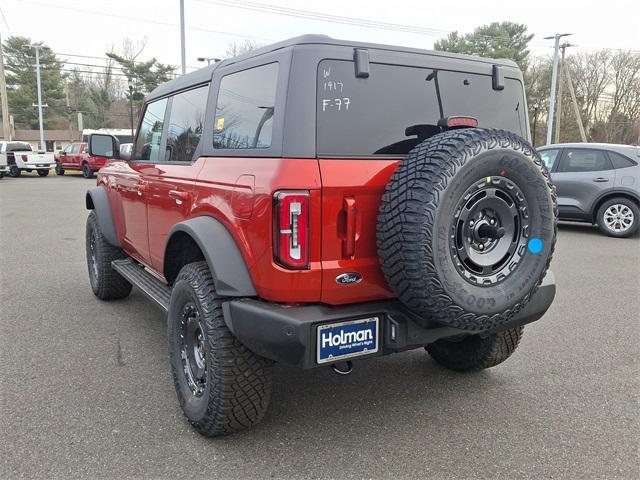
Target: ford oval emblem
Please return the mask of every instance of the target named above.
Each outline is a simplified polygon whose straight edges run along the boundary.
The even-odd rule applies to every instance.
[[[344,285],[358,283],[362,280],[362,276],[356,272],[349,272],[338,275],[335,279],[336,283]]]

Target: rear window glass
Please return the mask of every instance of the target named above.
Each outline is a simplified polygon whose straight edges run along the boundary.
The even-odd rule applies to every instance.
[[[7,144],[6,152],[23,151],[32,151],[32,148],[30,144],[26,143],[15,142],[11,142]]]
[[[217,102],[214,126],[214,148],[225,149],[270,148],[272,140],[272,130],[276,96],[278,69],[278,63],[272,63],[227,75],[221,80]]]
[[[319,63],[317,78],[317,151],[320,156],[356,156],[406,154],[422,139],[432,135],[440,117],[435,81],[432,75],[434,69],[371,63],[369,78],[356,78],[354,61],[326,60]],[[526,127],[522,85],[517,81],[505,78],[505,88],[500,91],[492,90],[492,77],[454,72],[438,71],[438,80],[442,98],[444,116],[467,115],[476,117],[481,127],[503,128],[522,135]]]
[[[622,155],[612,151],[608,151],[608,154],[613,164],[613,167],[616,169],[624,168],[634,166],[637,164],[628,158]]]

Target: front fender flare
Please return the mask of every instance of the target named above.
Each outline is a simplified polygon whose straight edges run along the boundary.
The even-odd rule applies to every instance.
[[[117,237],[107,192],[104,187],[94,187],[88,190],[87,189],[85,200],[87,209],[95,211],[98,223],[102,234],[109,244],[118,247],[122,247]]]
[[[199,216],[174,225],[168,234],[165,252],[170,244],[173,235],[178,232],[183,232],[191,237],[195,241],[202,252],[214,278],[214,285],[217,293],[222,296],[240,297],[257,296],[255,289],[243,257],[234,239],[225,226],[213,217],[205,216]]]

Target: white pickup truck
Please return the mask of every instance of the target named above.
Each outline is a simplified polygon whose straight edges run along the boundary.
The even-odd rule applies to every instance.
[[[47,176],[50,169],[55,167],[54,153],[38,152],[33,152],[29,143],[12,141],[0,141],[0,175],[4,175],[4,172],[8,172],[8,175],[12,177],[18,177],[23,170],[29,172],[36,170],[39,176]]]

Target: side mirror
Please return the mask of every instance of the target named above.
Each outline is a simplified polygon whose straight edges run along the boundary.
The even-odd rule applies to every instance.
[[[125,143],[120,145],[119,153],[120,159],[126,161],[130,161],[132,157],[132,144],[130,143]]]
[[[107,134],[91,134],[88,141],[89,153],[92,156],[103,157],[109,159],[119,159],[119,141],[115,136]]]

